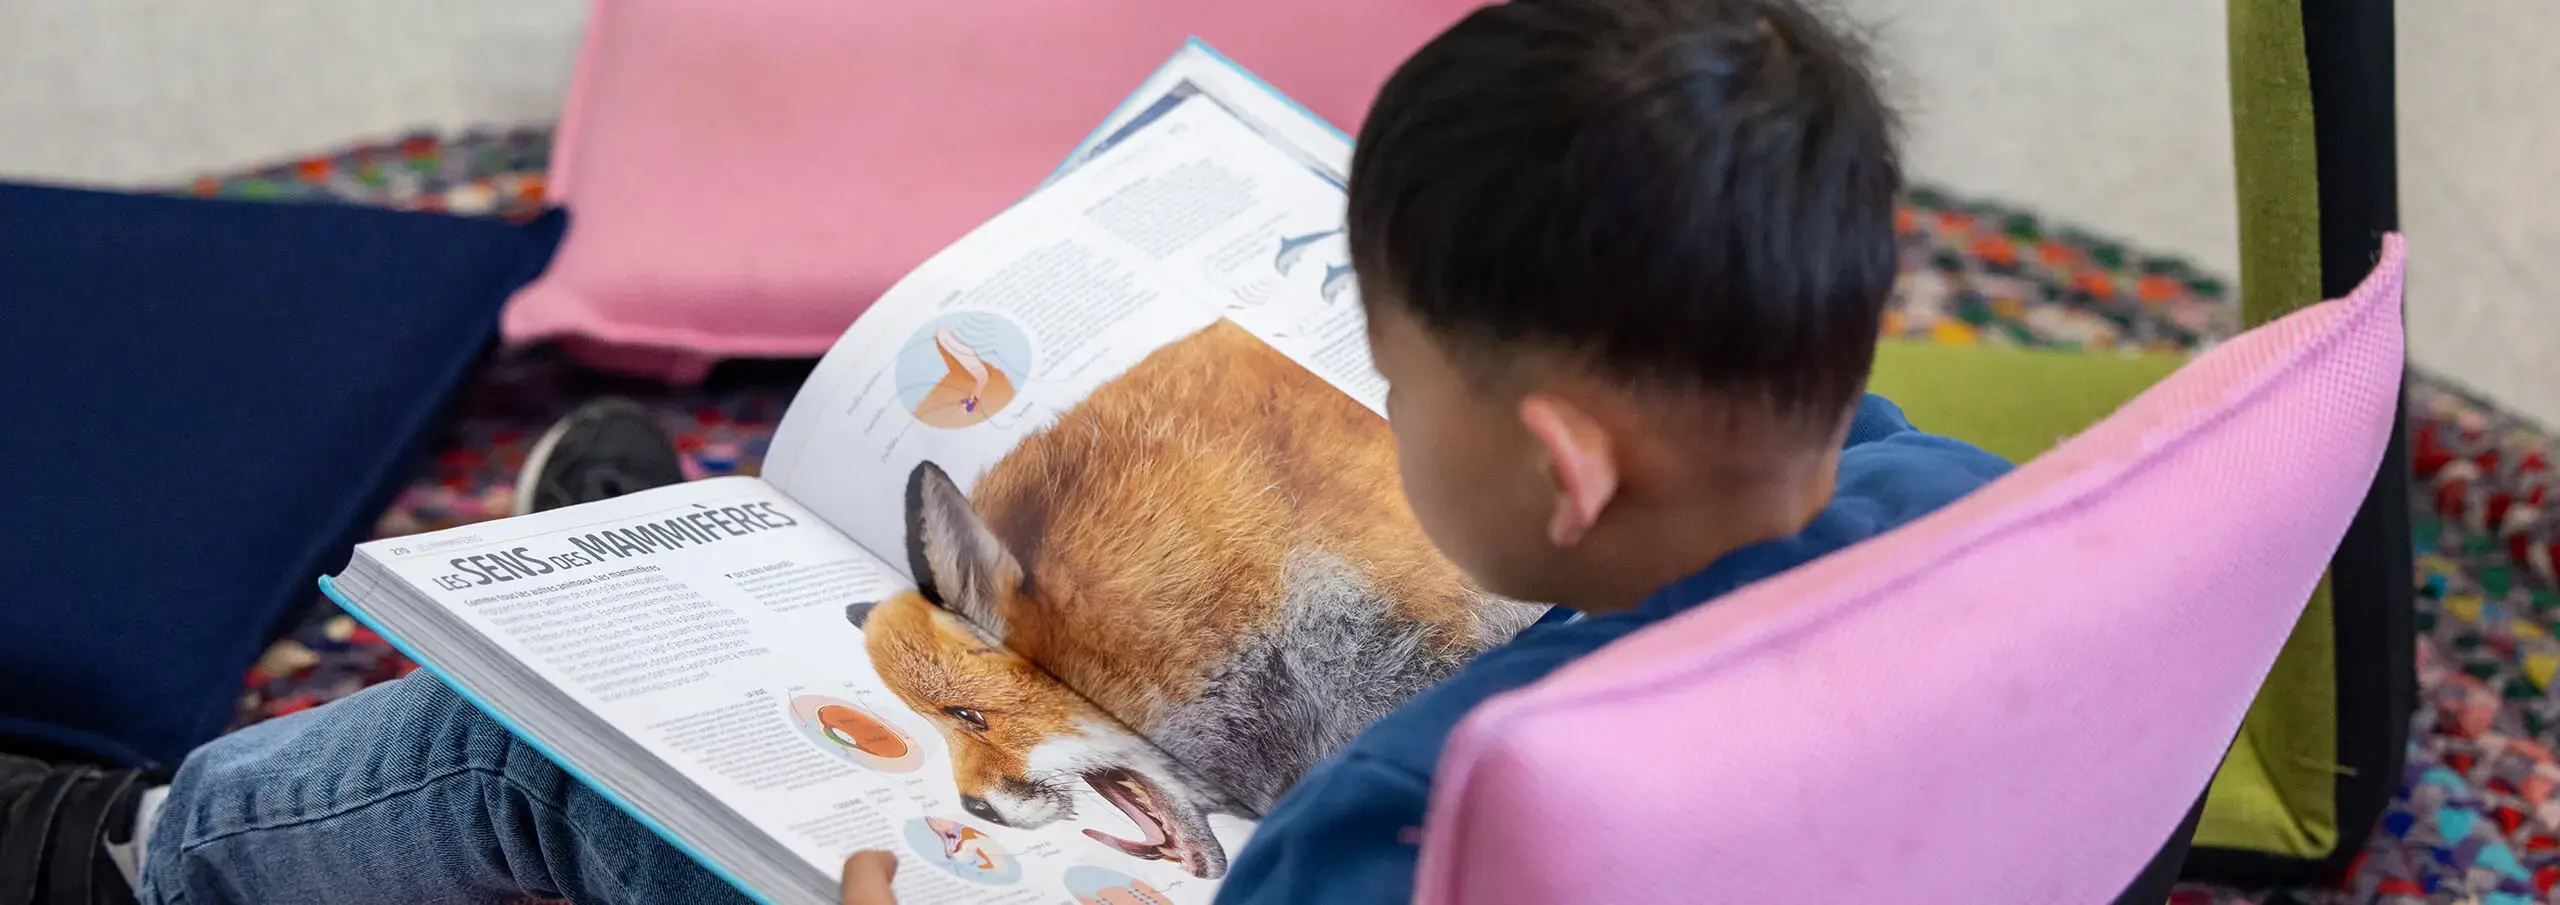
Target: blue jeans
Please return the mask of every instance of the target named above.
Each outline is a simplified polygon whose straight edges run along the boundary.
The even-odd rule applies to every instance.
[[[418,673],[319,708],[251,727],[200,748],[181,767],[151,837],[140,895],[142,902],[195,905],[348,901],[467,903],[566,898],[575,902],[692,903],[746,902],[744,897],[525,745],[429,675]]]

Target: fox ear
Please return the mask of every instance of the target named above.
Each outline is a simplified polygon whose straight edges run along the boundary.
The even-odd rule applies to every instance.
[[[851,624],[858,629],[864,628],[872,611],[878,606],[878,602],[861,602],[848,605],[845,611],[846,617]]]
[[[928,461],[921,463],[912,471],[906,495],[908,522],[908,557],[921,596],[1001,640],[1006,632],[999,605],[1003,594],[1020,581],[1021,568],[999,539],[988,530],[965,495],[941,468]]]

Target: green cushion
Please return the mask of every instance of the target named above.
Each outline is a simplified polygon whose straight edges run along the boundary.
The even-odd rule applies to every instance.
[[[1887,339],[1880,343],[1871,389],[1902,406],[1916,427],[1961,439],[2015,462],[2026,462],[2103,418],[2185,362],[2185,356],[2166,354],[2119,355],[2050,351],[2006,347],[1947,345],[1915,340]]]
[[[2319,194],[2310,77],[2299,0],[2233,0],[2226,5],[2241,258],[2242,325],[2257,326],[2322,298]],[[2209,793],[2193,844],[2200,848],[2233,850],[2314,862],[2330,856],[2340,840],[2336,780],[2339,769],[2334,605],[2325,575],[2273,667]]]
[[[2212,784],[2194,842],[2199,846],[2255,852],[2310,861],[2328,858],[2339,843],[2340,831],[2336,793],[2337,690],[2332,597],[2329,577],[2324,575],[2278,658]]]

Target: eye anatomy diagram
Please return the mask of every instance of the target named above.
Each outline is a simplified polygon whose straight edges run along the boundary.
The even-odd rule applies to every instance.
[[[1020,882],[1023,866],[1008,849],[982,831],[958,819],[928,816],[912,819],[905,828],[906,841],[925,862],[940,868],[962,880],[989,885],[1004,885]]]
[[[922,327],[899,353],[896,371],[900,398],[921,424],[942,429],[959,429],[986,422],[1014,401],[1019,390],[1018,382],[1033,365],[1029,341],[1019,327],[1001,316],[985,312],[963,312],[940,317]]]
[[[885,773],[908,773],[920,768],[924,758],[915,741],[893,723],[857,705],[822,695],[800,695],[791,700],[790,711],[797,729],[820,748],[874,771]]]
[[[1172,898],[1146,882],[1105,868],[1087,865],[1081,865],[1067,870],[1063,879],[1068,892],[1076,905],[1170,905]]]

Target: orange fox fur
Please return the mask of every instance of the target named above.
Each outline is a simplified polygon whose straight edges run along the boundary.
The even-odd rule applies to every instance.
[[[1199,811],[1259,814],[1315,759],[1405,697],[1535,618],[1533,609],[1484,595],[1433,550],[1402,499],[1386,422],[1241,328],[1223,320],[1155,352],[1024,441],[977,480],[967,498],[930,462],[916,468],[908,492],[910,560],[920,585],[858,615],[874,667],[903,702],[934,720],[949,744],[963,803],[980,818],[1013,825],[1042,824],[1074,813],[1063,783],[1080,778],[1101,789],[1129,773],[1135,780],[1110,789],[1154,806],[1172,846],[1155,856],[1183,859],[1195,874],[1214,875],[1225,863]],[[1121,740],[1094,706],[1172,754]],[[1368,668],[1387,678],[1332,675]]]

